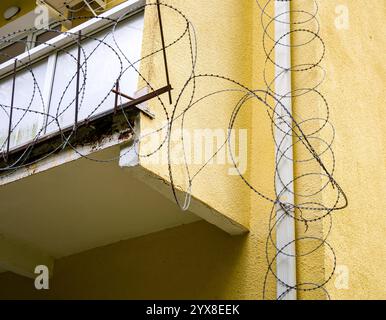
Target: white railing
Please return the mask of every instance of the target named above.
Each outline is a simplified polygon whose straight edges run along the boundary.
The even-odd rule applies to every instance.
[[[114,108],[115,95],[110,91],[115,87],[117,79],[126,93],[134,95],[138,84],[138,74],[135,69],[139,68],[141,53],[144,17],[142,10],[144,1],[133,1],[128,1],[68,31],[59,33],[57,37],[32,49],[25,53],[0,65],[0,151],[4,152],[74,124],[76,118],[80,121],[99,113]]]

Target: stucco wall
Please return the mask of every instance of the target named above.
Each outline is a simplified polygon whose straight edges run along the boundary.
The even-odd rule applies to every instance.
[[[252,66],[254,49],[251,45],[253,31],[251,27],[253,15],[252,3],[242,4],[238,1],[183,1],[176,0],[164,2],[182,11],[191,22],[195,29],[197,37],[197,61],[196,74],[216,74],[236,79],[247,86],[251,86],[253,73]],[[250,206],[248,189],[243,189],[244,184],[238,176],[229,176],[228,171],[232,166],[216,164],[207,166],[194,180],[192,192],[194,196],[248,228]],[[196,129],[222,130],[226,133],[234,107],[243,94],[223,93],[209,98],[198,104],[185,114],[185,129],[193,134]],[[185,83],[189,78],[192,67],[189,38],[187,34],[182,40],[167,50],[170,69],[171,84],[174,88],[173,97],[175,103]],[[147,9],[144,39],[143,56],[161,48],[156,8],[152,6]],[[145,78],[156,88],[166,85],[165,73],[162,54],[158,54],[142,62],[141,70]],[[162,7],[166,40],[167,44],[178,38],[186,29],[186,22],[170,8]],[[196,79],[196,100],[214,91],[237,87],[223,80],[205,77]],[[141,158],[141,165],[169,181],[167,162],[155,163],[153,158],[167,159],[167,143],[154,156]],[[141,127],[142,133],[163,127],[166,121],[166,116],[159,101],[150,102],[150,108],[157,116],[155,120],[149,120],[145,117],[142,118]],[[251,118],[252,110],[249,105],[241,114],[235,125],[235,129],[239,128],[248,129],[248,147],[251,142]],[[184,165],[172,165],[175,184],[186,191],[187,187],[187,176]],[[193,86],[192,82],[182,96],[176,110],[176,117],[188,106]],[[152,152],[157,146],[141,142],[140,153],[146,155]],[[178,131],[181,125],[181,117],[173,123],[172,135],[178,140]],[[174,105],[170,106],[166,94],[162,97],[171,118]],[[192,174],[201,168],[204,162],[188,166]],[[181,141],[175,141],[173,145],[173,153],[181,152]],[[227,196],[232,193],[236,196],[231,198]],[[173,154],[172,161],[176,158]],[[165,137],[166,131],[161,137]]]
[[[384,209],[386,204],[384,192],[386,185],[386,141],[385,92],[386,70],[383,56],[386,46],[385,36],[386,30],[384,22],[386,10],[386,2],[373,0],[366,2],[348,0],[335,2],[333,6],[327,2],[321,2],[321,18],[323,25],[322,34],[327,46],[327,57],[324,65],[328,74],[323,86],[332,107],[331,117],[336,129],[336,138],[335,147],[337,162],[337,174],[341,184],[349,198],[349,208],[334,217],[334,225],[330,241],[337,254],[337,261],[343,273],[347,270],[349,278],[348,289],[338,290],[334,282],[328,287],[333,299],[386,299],[386,279],[384,272],[386,261],[386,222]],[[340,20],[334,21],[338,17],[342,17],[345,7],[338,7],[336,14],[335,9],[338,4],[347,7],[348,19],[347,29],[337,29],[343,25]],[[339,288],[339,278],[336,283]]]
[[[367,1],[343,0],[341,1],[318,1],[319,7],[318,19],[320,23],[320,35],[325,45],[326,53],[321,65],[326,73],[326,78],[317,90],[323,94],[328,102],[330,110],[330,121],[335,129],[335,140],[333,146],[335,161],[335,170],[334,177],[348,196],[349,205],[347,209],[333,213],[332,231],[327,240],[335,252],[336,258],[336,273],[326,287],[331,299],[386,299],[386,278],[383,272],[386,260],[386,247],[385,243],[386,223],[384,211],[385,199],[383,192],[386,185],[385,167],[386,123],[384,113],[385,100],[384,87],[386,71],[382,55],[385,50],[385,35],[384,17],[386,10],[386,1]],[[319,250],[312,255],[298,259],[298,280],[305,282],[313,280],[320,283],[328,279],[334,266],[334,256],[326,245],[324,253]],[[313,105],[321,106],[313,113],[314,117],[325,117],[325,109],[312,94],[310,99],[300,99],[294,103],[294,110],[308,118]],[[310,57],[319,57],[322,51],[319,45],[315,43],[298,49],[294,49],[294,63],[310,61]],[[310,88],[322,78],[320,69],[303,74],[294,74],[294,87],[302,87],[308,83]],[[308,234],[323,238],[327,236],[331,220],[325,219],[323,223],[318,222],[309,227]],[[313,199],[328,204],[335,200],[334,190],[326,190]],[[318,188],[318,180],[313,178],[312,183],[297,184],[297,192],[309,192]],[[300,298],[316,297],[328,298],[321,289],[312,293],[299,293]],[[328,168],[333,169],[334,160],[329,151],[321,157]],[[331,141],[333,133],[328,127],[318,136],[327,141]],[[296,170],[299,175],[313,168],[297,165]],[[312,247],[313,243],[299,243],[297,248],[304,251],[307,247]],[[304,9],[302,2],[292,4],[294,10]],[[315,31],[317,27],[314,22],[302,27]],[[300,223],[298,227],[298,237],[301,233],[306,235],[304,226]],[[319,151],[326,147],[322,141],[315,144]],[[298,159],[302,158],[302,150],[296,149]],[[325,183],[325,179],[320,178],[319,187]],[[313,7],[310,0],[308,9],[312,12]]]
[[[265,250],[270,205],[251,193],[240,180],[223,174],[226,168],[213,168],[206,171],[202,179],[198,179],[193,191],[199,198],[248,227],[250,231],[248,235],[232,237],[204,221],[93,250],[57,261],[51,291],[43,293],[34,290],[32,281],[7,273],[0,275],[0,297],[101,298],[165,298],[260,299],[266,267]],[[386,298],[386,279],[383,274],[386,261],[384,237],[386,233],[384,210],[386,202],[383,192],[386,186],[385,158],[386,124],[383,113],[385,71],[382,60],[385,44],[382,36],[386,32],[383,24],[386,2],[374,0],[364,3],[353,0],[337,1],[320,1],[319,19],[321,23],[321,35],[326,45],[327,52],[323,64],[328,75],[320,89],[329,101],[331,121],[337,130],[334,148],[336,159],[336,179],[348,195],[350,207],[334,215],[332,233],[328,239],[336,254],[339,270],[348,270],[348,288],[339,287],[341,272],[332,278],[327,288],[332,299],[351,299]],[[198,69],[202,72],[223,74],[256,88],[262,85],[262,70],[261,33],[259,15],[254,3],[243,5],[238,1],[189,1],[168,1],[183,11],[197,28],[199,51]],[[274,160],[269,121],[257,121],[266,115],[262,108],[248,108],[237,126],[250,128],[250,165],[247,176],[267,194],[271,193]],[[312,281],[321,282],[329,276],[331,257],[327,250],[298,260],[298,279],[303,282]],[[223,127],[233,106],[225,97],[217,101],[220,107],[206,106],[192,115],[188,123],[192,128],[202,126],[202,116],[214,128]],[[186,77],[186,61],[177,58],[179,53],[186,52],[186,42],[168,51],[172,82],[177,90]],[[148,12],[144,51],[159,46],[157,23],[153,12]],[[162,58],[142,66],[142,71],[160,86],[164,84]],[[338,29],[334,21],[338,15],[334,10],[338,4],[346,5],[349,10],[350,23],[348,29]],[[306,234],[302,223],[297,226],[298,233],[324,237],[329,225],[317,223]],[[181,31],[181,24],[171,17],[165,26],[168,40]],[[141,164],[163,177],[167,177],[167,166],[153,166],[144,158]],[[316,79],[319,74],[311,74],[305,78],[294,75],[294,87]],[[303,48],[302,55],[294,53],[294,62],[317,52],[317,47]],[[328,298],[321,290],[314,292],[299,293],[299,298]],[[307,100],[294,102],[294,112],[307,113]],[[267,298],[275,298],[276,283],[269,277]],[[153,123],[143,118],[142,128],[157,127],[162,119],[157,118]],[[316,179],[309,185],[296,184],[297,191],[319,187]],[[296,249],[305,250],[315,244],[301,242]],[[177,170],[177,183],[183,184],[183,174]],[[150,104],[156,114],[163,113],[156,104]],[[317,199],[329,202],[329,192]],[[314,168],[295,167],[297,173]],[[304,156],[303,151],[295,148],[296,157]],[[215,24],[207,23],[215,16]],[[326,157],[326,163],[330,166],[332,161]]]

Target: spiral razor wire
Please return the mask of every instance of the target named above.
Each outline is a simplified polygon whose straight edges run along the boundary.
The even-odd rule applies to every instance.
[[[160,142],[153,150],[143,154],[138,154],[139,157],[150,157],[166,149],[168,154],[168,169],[172,192],[177,203],[184,211],[189,209],[192,188],[197,177],[204,174],[205,169],[213,158],[224,148],[229,148],[234,167],[245,186],[256,195],[256,201],[265,201],[272,205],[269,217],[269,227],[265,248],[267,268],[262,295],[266,299],[267,283],[269,277],[273,277],[288,289],[278,299],[284,298],[291,290],[304,291],[312,291],[321,290],[327,294],[326,285],[331,279],[335,271],[336,261],[334,250],[327,241],[332,225],[332,214],[348,206],[346,196],[334,177],[335,159],[332,148],[335,132],[329,118],[329,106],[323,94],[318,90],[325,77],[325,72],[321,65],[325,54],[325,45],[319,34],[320,27],[317,19],[318,7],[317,0],[306,0],[314,3],[315,11],[295,10],[272,17],[267,11],[272,2],[281,0],[255,0],[263,31],[262,44],[266,58],[263,73],[266,88],[251,88],[240,82],[225,75],[196,72],[196,68],[199,49],[194,26],[186,16],[177,8],[167,3],[160,3],[162,9],[175,15],[183,22],[180,35],[166,44],[166,50],[184,42],[189,44],[186,54],[190,62],[185,67],[188,73],[185,83],[179,88],[174,88],[175,101],[169,106],[159,95],[155,98],[162,107],[165,124],[146,135],[140,136],[136,133],[135,139],[136,143],[154,134],[164,133]],[[107,99],[111,96],[118,80],[128,73],[133,71],[153,92],[158,88],[139,71],[139,63],[162,54],[162,48],[146,53],[137,61],[130,61],[119,43],[115,38],[115,32],[118,25],[127,14],[123,14],[120,18],[114,19],[99,17],[94,18],[108,21],[111,25],[112,44],[93,36],[74,34],[70,31],[48,30],[74,38],[73,43],[80,47],[81,62],[80,69],[82,75],[77,96],[66,103],[64,97],[69,94],[70,88],[77,80],[76,71],[65,85],[58,104],[47,106],[43,97],[43,89],[39,84],[33,68],[33,61],[21,61],[15,60],[15,64],[22,65],[29,74],[32,93],[28,105],[0,104],[1,117],[10,117],[12,109],[22,113],[18,121],[10,126],[10,134],[16,131],[24,118],[31,114],[36,114],[46,119],[46,124],[37,131],[33,140],[18,158],[9,163],[4,157],[0,173],[6,175],[44,159],[64,148],[70,148],[84,158],[103,163],[115,161],[126,154],[113,159],[95,159],[91,156],[82,154],[77,146],[71,143],[71,137],[76,134],[76,127],[70,132],[64,132],[59,118],[63,115],[73,110],[76,103],[82,108],[89,85],[88,73],[90,68],[90,60],[98,49],[104,48],[113,54],[119,67],[119,73],[101,100],[87,116],[86,121],[98,112]],[[179,141],[184,151],[186,185],[185,189],[186,195],[184,199],[178,198],[174,167],[172,161],[172,133],[176,126],[183,132],[187,115],[194,111],[207,101],[223,94],[231,94],[238,98],[229,119],[227,139],[199,169],[193,170],[187,160],[184,137],[182,133]],[[286,186],[286,192],[293,192],[296,199],[296,204],[284,202],[276,191],[274,197],[264,193],[244,174],[238,168],[236,157],[233,153],[231,133],[241,112],[245,108],[248,101],[254,101],[253,108],[264,108],[267,113],[267,119],[271,124],[273,140],[277,148],[275,171],[273,184],[277,183],[277,179]],[[318,43],[321,50],[315,57],[315,61],[306,61],[292,66],[290,71],[297,75],[317,71],[321,78],[314,83],[308,82],[284,95],[276,93],[274,85],[276,78],[270,79],[269,70],[275,67],[287,72],[288,67],[277,65],[273,55],[276,47],[284,45],[280,42],[287,37],[301,38],[305,36],[307,40],[291,44],[292,49],[300,50]],[[290,284],[279,278],[274,266],[279,255],[285,255],[297,260],[310,255],[319,250],[330,250],[333,257],[333,266],[329,275],[322,281]],[[278,206],[286,216],[292,218],[305,229],[304,235],[297,235],[295,239],[281,247],[277,247],[274,235],[278,220],[276,216]],[[47,126],[55,126],[62,138],[62,143],[55,149],[36,160],[28,160],[37,142],[44,136]],[[290,181],[285,181],[278,168],[284,159],[293,161],[296,166],[312,163],[313,170],[303,170]],[[309,101],[308,111],[316,117],[307,117],[297,110],[293,113],[286,108],[284,101],[289,98]],[[307,155],[294,159],[289,152],[290,148],[276,139],[275,130],[281,130],[284,136],[291,136],[293,143],[292,148],[302,148]],[[291,14],[295,19],[291,21],[291,32],[284,34],[277,42],[273,33],[275,23],[285,23],[282,18],[284,14]],[[299,252],[294,256],[285,251],[294,242],[298,243],[310,241],[315,244],[305,252]],[[223,88],[198,96],[198,87],[205,85],[205,81],[214,81],[218,84],[223,84]],[[33,28],[28,30],[19,30],[0,39],[0,44],[9,43],[18,35],[38,30]],[[70,51],[45,43],[66,56],[76,64],[80,60]],[[320,225],[325,219],[329,226],[323,237],[313,234],[312,230]],[[317,186],[315,189],[304,191],[292,188],[298,183],[304,185]],[[92,51],[87,51],[82,47],[85,40],[94,42],[95,46]],[[126,118],[128,129],[134,129],[123,109],[118,111]],[[11,135],[0,143],[0,150],[5,150]],[[40,110],[52,110],[49,112],[37,111],[32,106],[37,100],[41,106]],[[150,2],[140,7],[154,9],[158,3]],[[81,16],[69,20],[81,20],[89,17]],[[324,201],[323,193],[328,193],[328,201]],[[17,40],[29,46],[27,40]],[[330,133],[330,139],[326,140],[326,132]]]

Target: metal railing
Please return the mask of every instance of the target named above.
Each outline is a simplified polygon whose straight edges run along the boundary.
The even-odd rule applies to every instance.
[[[112,92],[119,81],[125,93],[133,96],[138,86],[138,72],[142,43],[144,1],[128,1],[105,13],[86,22],[73,29],[64,32],[56,30],[58,36],[0,65],[0,150],[4,160],[7,161],[8,155],[12,150],[56,132],[63,132],[64,128],[73,127],[75,132],[79,122],[88,121],[97,115],[116,108],[118,95],[122,103],[135,104],[123,94]]]

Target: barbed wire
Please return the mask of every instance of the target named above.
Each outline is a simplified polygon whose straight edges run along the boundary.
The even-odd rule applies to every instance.
[[[278,182],[284,187],[277,197],[271,211],[269,223],[269,234],[266,241],[266,259],[268,266],[265,278],[263,297],[265,297],[268,274],[272,275],[286,289],[277,299],[283,299],[293,290],[306,292],[321,290],[327,298],[331,298],[325,286],[332,278],[335,272],[336,264],[335,252],[327,240],[332,228],[332,213],[347,207],[347,197],[333,176],[335,169],[335,157],[332,147],[335,137],[335,130],[330,121],[330,112],[328,102],[324,96],[318,89],[325,79],[326,73],[321,64],[325,56],[325,44],[320,35],[320,24],[317,17],[319,9],[317,0],[312,0],[314,10],[310,12],[306,8],[292,9],[271,17],[267,9],[273,0],[256,0],[261,12],[261,24],[264,30],[263,39],[263,46],[266,57],[264,72],[264,80],[267,88],[267,92],[271,92],[280,102],[286,99],[294,100],[294,114],[293,118],[286,109],[288,115],[285,119],[271,115],[272,126],[272,135],[277,148],[275,190]],[[297,281],[296,285],[288,283],[283,279],[279,278],[273,266],[280,256],[294,259],[299,265],[299,260],[314,253],[319,250],[330,250],[333,258],[331,272],[326,271],[326,276],[321,280],[313,282],[309,281],[305,282]],[[278,248],[273,235],[280,221],[285,217],[289,217],[297,223],[305,224],[305,231],[303,236],[296,234],[294,239]],[[278,46],[289,46],[292,51],[296,49],[306,57],[307,50],[313,49],[313,57],[314,61],[302,62],[289,66],[280,66],[272,56]],[[297,87],[291,91],[284,94],[278,93],[272,88],[276,80],[286,72],[293,72]],[[298,168],[292,181],[286,181],[279,169],[284,160],[291,160]],[[290,31],[275,37],[272,33],[272,24],[289,24],[285,16],[290,16]],[[295,160],[287,153],[291,149],[295,149],[299,144],[303,145],[311,156],[302,160],[300,153]],[[291,254],[285,250],[296,242],[298,249],[302,243],[314,243],[311,248],[301,253]],[[309,73],[317,69],[321,75],[320,80],[312,84],[312,75],[303,83],[296,74],[303,73]],[[295,100],[302,97],[307,103],[307,108],[313,110],[312,117],[304,118],[301,108],[301,104]],[[320,225],[321,221],[327,219],[328,226],[324,235],[320,237],[313,235]],[[321,202],[327,198],[322,196],[323,191],[330,196],[330,192],[326,192],[326,188],[336,189],[331,205]],[[293,194],[296,204],[283,203],[279,200],[284,192]],[[277,72],[274,79],[269,80],[267,71],[272,65],[282,72]],[[276,141],[274,129],[281,131],[284,135],[281,141]],[[300,191],[307,186],[315,186],[319,186],[312,192],[306,193]],[[314,163],[313,168],[300,170],[303,163]],[[324,137],[328,127],[331,131],[330,140],[326,141]],[[327,162],[323,160],[328,154],[332,168],[327,169]],[[285,146],[286,137],[291,137],[292,146]],[[289,129],[284,133],[283,126],[279,122],[285,121]],[[275,254],[270,256],[269,246],[275,247]],[[283,213],[278,218],[277,203]],[[280,109],[285,108],[281,102],[274,107]],[[290,46],[284,39],[291,37]],[[316,104],[314,96],[321,102]],[[324,177],[328,179],[326,183],[322,183]],[[311,122],[311,132],[307,127]],[[297,184],[302,179],[301,186]],[[324,117],[319,116],[324,113]]]
[[[48,107],[43,96],[43,90],[34,71],[34,60],[30,58],[23,61],[16,58],[16,63],[30,75],[32,91],[29,101],[23,106],[0,103],[1,117],[10,118],[11,109],[22,112],[22,116],[11,127],[8,137],[0,142],[0,148],[3,152],[3,165],[0,170],[3,176],[9,175],[19,169],[48,158],[64,148],[69,148],[87,160],[105,163],[114,161],[134,150],[140,158],[149,158],[166,149],[168,160],[167,165],[171,191],[178,206],[183,210],[189,210],[194,182],[205,170],[212,159],[224,148],[228,147],[233,165],[243,183],[256,197],[256,201],[265,201],[272,205],[271,210],[267,215],[269,225],[265,245],[265,257],[267,265],[262,295],[266,299],[268,277],[273,277],[287,289],[278,299],[282,299],[293,290],[308,292],[321,290],[329,297],[326,285],[333,277],[336,265],[336,257],[332,246],[327,242],[332,226],[332,214],[347,207],[347,197],[334,177],[336,162],[332,147],[336,132],[330,121],[330,109],[326,97],[318,90],[327,75],[321,64],[325,56],[325,44],[319,33],[320,27],[317,16],[319,10],[317,0],[310,0],[314,5],[314,11],[291,10],[272,17],[267,9],[276,1],[292,1],[288,0],[255,0],[260,16],[263,37],[261,41],[265,56],[265,64],[262,70],[265,88],[251,88],[237,80],[224,75],[208,73],[197,73],[197,66],[199,47],[196,31],[193,24],[181,10],[167,3],[160,3],[162,9],[181,18],[181,33],[166,45],[166,50],[185,41],[188,45],[185,53],[190,62],[183,66],[188,74],[182,86],[174,89],[176,99],[172,105],[167,105],[160,96],[156,96],[166,122],[146,134],[137,133],[123,108],[123,98],[119,97],[121,114],[125,119],[127,128],[134,133],[134,144],[124,153],[112,159],[97,159],[87,154],[82,154],[78,146],[70,141],[76,133],[76,126],[69,132],[64,132],[60,117],[74,111],[77,96],[65,102],[77,77],[77,72],[73,73],[67,81],[55,106],[52,101]],[[271,132],[276,151],[275,173],[273,177],[274,197],[264,193],[238,167],[232,144],[232,132],[243,108],[250,101],[254,101],[253,108],[265,108],[271,127]],[[113,90],[121,79],[130,72],[135,73],[151,92],[156,92],[157,86],[139,70],[139,64],[162,53],[162,46],[132,62],[116,37],[117,28],[128,14],[124,13],[117,19],[89,16],[73,17],[65,20],[77,21],[92,18],[110,23],[109,31],[101,39],[96,36],[75,33],[47,28],[52,32],[72,38],[73,45],[79,46],[81,57],[80,67],[81,79],[78,95],[79,110],[85,110],[85,98],[89,85],[90,61],[98,50],[108,50],[118,67],[117,76],[110,82],[110,87],[85,117],[86,121],[99,112],[108,99],[114,95]],[[224,93],[237,95],[238,100],[229,118],[226,139],[205,162],[193,171],[187,160],[186,144],[183,135],[187,115],[208,99]],[[274,265],[280,255],[296,259],[310,255],[318,250],[331,250],[333,257],[332,271],[320,282],[299,282],[295,285],[286,282],[277,275]],[[12,135],[29,114],[34,114],[44,119],[45,125],[38,130],[32,141],[18,157],[10,162],[6,159],[4,150]],[[318,43],[320,50],[313,61],[302,62],[290,67],[279,65],[273,55],[276,48],[284,45],[285,37],[302,38],[298,35],[309,36],[304,41],[291,43],[290,48],[304,48]],[[273,87],[278,76],[290,71],[296,75],[319,70],[321,77],[317,82],[304,84],[283,95]],[[172,150],[172,134],[178,122],[182,133],[178,141],[183,151],[185,179],[185,195],[182,200],[178,196]],[[274,234],[282,217],[289,217],[297,223],[305,226],[305,235],[296,235],[295,239],[278,248]],[[44,137],[49,126],[55,126],[55,130],[61,135],[61,144],[33,161],[29,158],[39,140]],[[279,168],[283,161],[292,161],[296,166],[312,163],[317,169],[298,174],[290,181],[286,181]],[[312,117],[306,118],[295,102],[294,113],[287,109],[284,99],[301,99],[309,100]],[[134,147],[148,137],[162,132],[162,139],[154,148],[142,154]],[[303,253],[290,254],[285,250],[294,243],[300,243],[306,241],[316,242],[315,246]],[[291,15],[291,30],[278,38],[273,35],[273,24],[287,23],[284,15]],[[77,65],[79,59],[67,48],[58,47],[48,42],[42,42]],[[215,81],[223,86],[198,98],[198,92],[204,81]],[[14,31],[0,39],[0,44],[8,43],[19,34],[38,32],[36,28]],[[314,236],[312,230],[322,221],[327,221],[328,228],[323,237]],[[289,151],[300,146],[306,151],[307,156],[293,158]],[[300,180],[302,185],[319,186],[307,194],[294,187]],[[283,192],[292,192],[297,204],[281,201]],[[150,2],[137,8],[156,9],[157,3]],[[96,46],[90,51],[86,51],[84,41],[92,41]],[[272,67],[283,71],[270,80]],[[274,131],[280,130],[284,137],[279,142]],[[284,185],[282,192],[276,192],[277,183]],[[284,141],[289,136],[293,142],[290,147]],[[328,142],[324,137],[328,129],[331,133]],[[315,97],[320,101],[318,105],[311,103]],[[27,44],[29,40],[23,39],[16,42]],[[108,36],[112,37],[112,42],[105,41]],[[316,26],[316,30],[310,29],[309,24]],[[278,207],[283,214],[277,217]],[[322,193],[327,193],[330,197],[322,197]],[[299,15],[307,18],[296,20]],[[28,58],[32,54],[28,48]],[[324,160],[328,155],[331,161]],[[40,108],[36,108],[36,99]],[[327,202],[327,198],[334,199]]]

